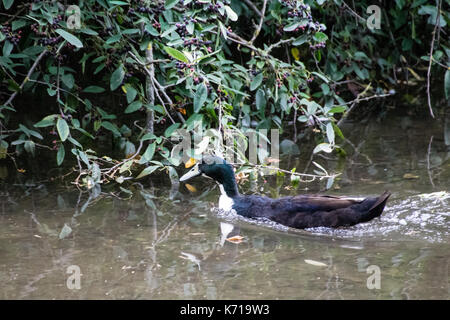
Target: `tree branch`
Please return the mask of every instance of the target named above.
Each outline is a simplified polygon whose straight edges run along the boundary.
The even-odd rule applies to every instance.
[[[433,118],[435,118],[431,104],[430,82],[431,74],[431,70],[433,59],[434,44],[436,35],[436,31],[439,24],[440,26],[440,18],[441,4],[441,0],[439,0],[439,1],[437,5],[437,14],[436,21],[434,29],[432,33],[433,34],[432,38],[430,51],[429,58],[429,64],[427,74],[427,98],[429,110],[432,117]]]
[[[260,17],[262,16],[261,11],[249,0],[244,0],[244,1],[247,5],[248,6]]]
[[[146,50],[146,62],[149,66],[144,69],[148,69],[147,84],[146,92],[147,94],[148,102],[150,106],[154,106],[155,102],[154,83],[153,84],[154,72],[154,65],[149,61],[153,61],[153,50],[152,43],[149,43]],[[147,107],[146,127],[146,131],[151,134],[154,132],[154,111]]]
[[[47,49],[44,49],[38,57],[37,57],[32,66],[29,70],[26,76],[19,87],[20,90],[13,93],[9,98],[4,104],[5,105],[11,104],[11,103],[18,93],[18,92],[22,90],[24,86],[28,81],[33,72],[38,65],[40,61],[45,55],[48,52]]]
[[[251,45],[255,41],[259,34],[261,30],[263,22],[265,17],[265,13],[267,5],[268,0],[264,0],[262,9],[261,11],[259,24],[256,29],[253,36],[249,42]]]

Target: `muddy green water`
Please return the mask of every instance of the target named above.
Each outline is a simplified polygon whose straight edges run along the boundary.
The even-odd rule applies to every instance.
[[[81,193],[50,185],[36,183],[26,174],[16,178],[6,178],[6,169],[1,163],[0,224],[0,299],[449,299],[450,231],[450,118],[427,122],[424,118],[392,117],[387,120],[345,125],[344,132],[353,145],[343,144],[349,155],[346,161],[320,158],[314,159],[328,170],[343,173],[330,191],[324,191],[325,182],[307,185],[301,183],[298,189],[288,190],[289,182],[273,178],[254,184],[244,183],[239,189],[244,193],[256,192],[277,197],[299,193],[314,192],[363,197],[391,190],[392,196],[382,217],[365,224],[334,230],[324,228],[298,231],[221,215],[212,209],[219,193],[218,188],[199,178],[191,183],[200,191],[191,195],[182,183],[177,192],[165,177],[133,187],[136,194],[129,200],[123,201],[107,194]],[[304,169],[309,157],[300,145],[301,156],[284,156],[280,167]],[[81,271],[80,289],[69,289],[67,267],[76,265]],[[372,277],[367,268],[380,268],[379,289]],[[72,233],[62,240],[58,237],[65,223],[72,228]],[[223,240],[237,234],[243,237],[242,243],[233,243]]]

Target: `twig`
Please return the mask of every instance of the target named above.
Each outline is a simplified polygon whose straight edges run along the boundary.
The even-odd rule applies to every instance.
[[[255,31],[253,35],[253,36],[249,42],[251,45],[254,42],[260,33],[265,16],[265,13],[267,5],[268,0],[264,0],[263,5],[260,16],[260,20],[256,30]]]
[[[261,11],[249,0],[244,0],[245,3],[260,17],[262,16]]]
[[[294,172],[287,170],[278,168],[278,167],[264,165],[260,165],[249,163],[244,166],[249,166],[254,168],[257,169],[268,169],[290,174],[295,176],[312,178],[311,182],[312,181],[316,180],[314,179],[334,178],[342,174],[340,173],[335,174],[329,175],[331,174],[318,175],[302,173]],[[240,163],[236,165],[243,165]],[[234,163],[231,164],[234,165]]]
[[[433,139],[433,136],[431,136],[428,147],[427,156],[427,170],[429,178],[430,181],[434,189],[435,185],[432,178],[430,162],[431,147]]]
[[[5,105],[11,104],[12,100],[15,98],[19,91],[21,91],[29,79],[31,75],[39,63],[42,58],[44,57],[47,52],[47,49],[44,49],[38,57],[37,57],[32,66],[29,70],[26,76],[19,87],[19,90],[13,93],[9,98],[4,104]]]
[[[431,68],[433,60],[432,57],[433,57],[434,45],[436,33],[437,28],[440,23],[441,0],[439,0],[439,2],[437,6],[437,14],[436,21],[434,29],[432,33],[433,34],[431,44],[430,52],[429,57],[430,57],[429,62],[429,64],[427,74],[427,98],[429,110],[432,117],[433,118],[435,118],[431,104],[430,84],[431,72]]]
[[[80,98],[76,95],[69,91],[61,88],[59,88],[59,90],[68,94],[72,96],[77,99],[77,100],[85,105],[86,105],[86,102]],[[55,87],[56,89],[56,85],[51,83],[47,83],[42,81],[30,79],[28,81],[30,82],[39,84],[48,86]]]
[[[433,62],[446,69],[446,70],[449,69],[450,69],[450,66],[447,66],[443,64],[436,60],[432,57]]]
[[[294,135],[293,140],[296,144],[297,140],[297,109],[298,108],[294,107],[294,116],[293,120],[294,126]]]
[[[296,39],[294,38],[291,38],[287,39],[283,39],[269,46],[267,50],[266,49],[266,53],[270,53],[270,51],[277,47],[282,45],[285,44],[292,42]]]
[[[351,14],[363,21],[365,22],[367,20],[363,18],[354,11],[349,5],[344,2],[346,1],[342,1],[343,5],[349,10]]]
[[[128,52],[136,62],[137,62],[142,66],[144,70],[150,78],[152,82],[153,87],[158,89],[163,95],[168,103],[173,106],[173,103],[171,99],[167,94],[164,87],[158,82],[154,76],[154,71],[152,75],[152,73],[149,69],[146,64],[139,60],[139,58],[131,52]],[[166,113],[172,122],[175,123],[175,122],[171,116],[166,108],[164,103],[157,91],[154,91],[157,97],[161,102]],[[181,114],[177,112],[179,119],[184,123],[185,121]]]
[[[138,148],[135,153],[130,157],[120,162],[109,169],[105,174],[112,178],[117,170],[118,170],[120,166],[126,162],[131,160],[135,158],[138,154],[139,156],[140,150],[141,150],[143,145],[143,141],[141,140]],[[114,172],[111,174],[109,173]]]
[[[146,63],[148,64],[148,68],[147,87],[146,91],[149,104],[153,107],[155,103],[155,93],[153,80],[154,76],[154,65],[148,62],[153,60],[153,52],[152,43],[149,43],[146,50]],[[147,132],[151,134],[154,132],[154,110],[147,108],[146,129]]]
[[[345,105],[352,104],[349,109],[345,112],[342,118],[338,121],[337,126],[339,127],[342,123],[348,116],[359,102],[363,101],[367,101],[372,99],[385,97],[390,96],[395,94],[396,93],[392,93],[377,95],[375,95],[364,98],[359,98],[365,91],[361,92],[363,93],[358,94],[357,98],[354,100],[340,105]]]
[[[65,116],[63,111],[61,107],[60,92],[60,63],[58,60],[57,76],[56,74],[57,80],[56,88],[57,92],[57,101],[59,110],[61,117],[65,118],[63,117]]]

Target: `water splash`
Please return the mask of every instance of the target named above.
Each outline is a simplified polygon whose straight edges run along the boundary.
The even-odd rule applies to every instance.
[[[265,218],[251,219],[240,216],[234,210],[230,211],[225,211],[214,207],[212,210],[218,217],[230,222],[244,221],[243,222],[261,226],[284,232],[296,232],[330,236],[345,239],[351,239],[356,240],[372,238],[378,240],[394,241],[409,240],[424,240],[430,242],[450,242],[450,193],[444,191],[425,194],[421,194],[403,199],[390,201],[381,217],[366,223],[362,223],[351,227],[333,228],[323,227],[309,228],[304,231],[290,228]]]
[[[334,229],[322,227],[306,229],[314,234],[322,234],[331,235],[344,238],[371,237],[384,240],[424,240],[430,242],[450,242],[450,213],[449,211],[450,193],[443,191],[426,194],[421,194],[401,200],[394,200],[389,203],[381,217],[366,223],[356,225],[351,227]]]

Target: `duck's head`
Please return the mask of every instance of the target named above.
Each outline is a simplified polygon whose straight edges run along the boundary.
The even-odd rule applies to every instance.
[[[220,184],[222,184],[227,180],[231,178],[234,180],[234,173],[231,165],[227,163],[224,159],[214,156],[204,156],[201,162],[191,159],[186,166],[188,168],[193,165],[192,169],[185,174],[180,178],[180,181],[185,181],[197,176],[201,175],[205,175],[213,179]]]
[[[234,173],[232,166],[223,159],[215,156],[203,156],[202,161],[197,163],[194,161],[190,161],[191,167],[193,163],[194,165],[190,171],[189,171],[180,178],[180,181],[186,181],[192,178],[200,175],[204,175],[213,179],[220,185],[222,185],[228,196],[234,196],[238,194],[237,189]],[[186,167],[190,167],[188,164]]]

